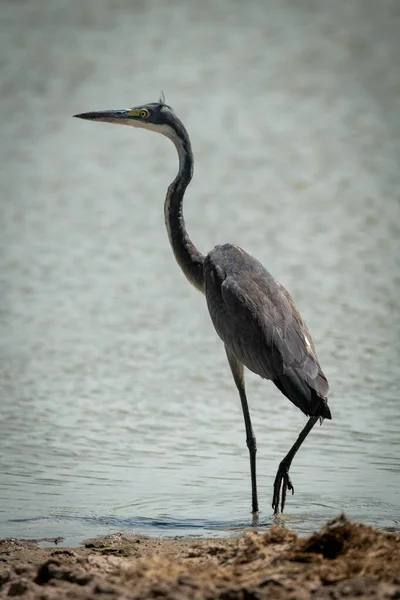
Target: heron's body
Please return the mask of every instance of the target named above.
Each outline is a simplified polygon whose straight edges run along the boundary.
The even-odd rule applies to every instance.
[[[277,282],[261,263],[238,246],[227,244],[216,247],[207,256],[204,262],[205,292],[208,307],[213,324],[220,338],[242,364],[250,370],[265,379],[272,380],[279,389],[306,415],[328,417],[329,413],[325,398],[329,388],[326,379],[320,368],[310,335],[293,300],[285,288]]]
[[[258,512],[258,503],[256,479],[256,440],[253,432],[244,384],[244,366],[263,378],[271,380],[282,393],[309,418],[298,439],[280,464],[274,483],[273,507],[275,513],[284,508],[287,489],[294,491],[288,472],[293,458],[301,444],[319,418],[332,418],[327,402],[328,386],[327,380],[320,367],[310,334],[290,295],[257,260],[237,246],[229,244],[217,246],[206,256],[201,254],[190,239],[185,226],[182,209],[183,197],[192,177],[193,169],[193,157],[189,136],[184,126],[169,106],[160,101],[131,109],[87,113],[77,116],[85,119],[130,125],[144,128],[161,133],[171,139],[176,146],[179,158],[179,172],[168,189],[164,205],[165,220],[169,238],[176,260],[190,283],[204,293],[213,324],[224,345],[231,371],[241,399],[246,431],[246,439],[250,454],[253,514]]]

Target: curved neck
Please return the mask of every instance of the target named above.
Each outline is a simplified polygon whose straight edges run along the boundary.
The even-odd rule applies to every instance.
[[[167,136],[175,143],[179,158],[179,168],[177,176],[168,188],[164,206],[165,221],[169,239],[177,262],[190,283],[200,290],[204,292],[204,280],[203,269],[204,257],[195,246],[190,239],[186,229],[182,207],[184,194],[192,178],[194,160],[189,137],[184,127],[181,123],[178,131],[170,130]]]

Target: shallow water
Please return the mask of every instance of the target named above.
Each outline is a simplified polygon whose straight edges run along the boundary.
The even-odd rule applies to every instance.
[[[89,0],[18,2],[2,2],[1,151],[1,306],[0,537],[65,537],[65,544],[79,544],[84,538],[122,530],[158,535],[226,536],[250,524],[250,478],[241,409],[221,345],[211,325],[203,297],[189,286],[174,262],[164,229],[162,205],[165,190],[176,171],[175,149],[166,139],[145,132],[71,120],[74,113],[156,100],[161,89],[189,128],[196,157],[196,174],[187,196],[185,212],[191,236],[202,251],[227,241],[238,243],[262,261],[294,296],[312,332],[322,366],[330,381],[333,420],[314,430],[296,458],[291,471],[297,494],[288,497],[285,522],[299,532],[310,532],[342,510],[355,519],[381,527],[399,529],[400,446],[398,389],[400,348],[399,205],[399,10],[391,0],[324,3],[251,0],[246,3],[208,0],[201,3],[174,0],[168,3]],[[248,374],[248,396],[258,443],[258,471],[262,526],[272,522],[270,503],[275,470],[305,422],[303,416],[269,383]]]

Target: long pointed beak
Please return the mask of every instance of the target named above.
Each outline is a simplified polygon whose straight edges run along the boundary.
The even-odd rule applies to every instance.
[[[96,121],[114,123],[119,123],[123,124],[126,123],[127,119],[133,115],[131,109],[120,109],[118,110],[110,110],[94,112],[83,113],[74,115],[74,117],[80,118],[80,119]]]

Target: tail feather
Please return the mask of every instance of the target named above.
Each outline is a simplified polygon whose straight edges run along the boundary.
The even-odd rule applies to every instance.
[[[272,381],[276,386],[285,396],[307,416],[318,416],[324,418],[331,419],[331,413],[326,398],[321,396],[295,371],[291,368],[286,370],[285,374],[281,375]]]

